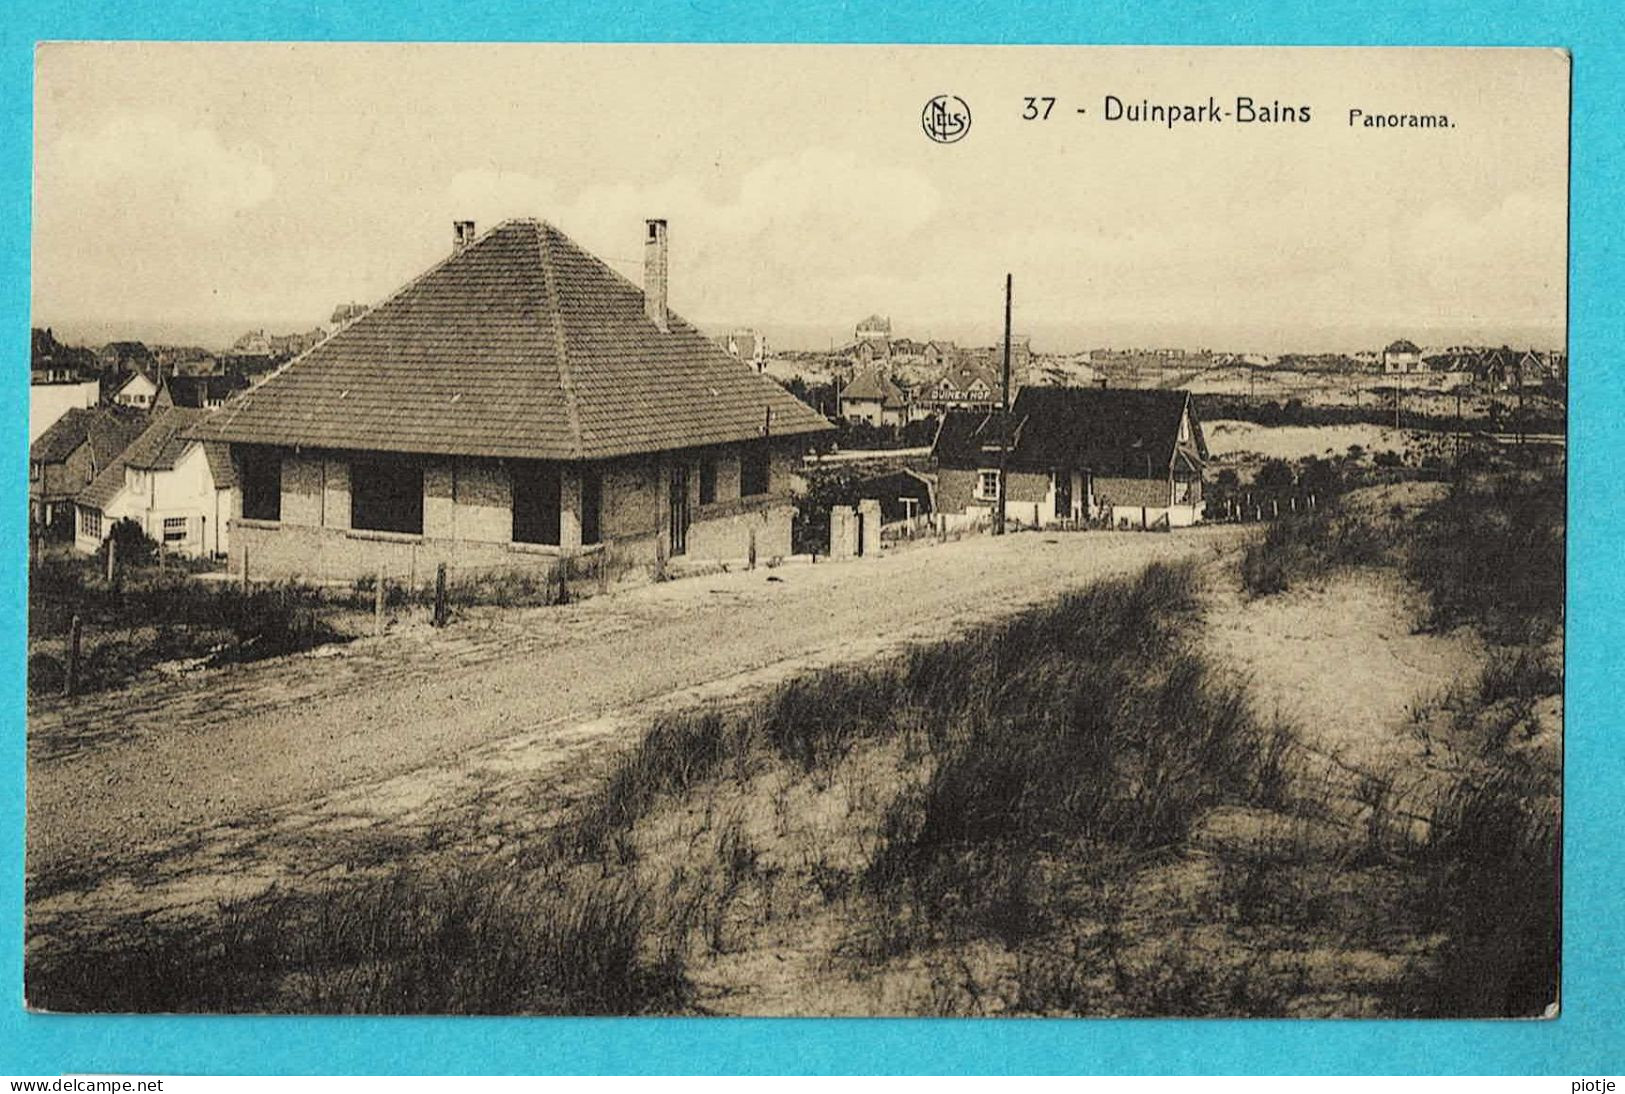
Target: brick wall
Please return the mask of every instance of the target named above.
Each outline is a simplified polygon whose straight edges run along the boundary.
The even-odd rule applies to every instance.
[[[937,493],[937,506],[940,512],[961,513],[970,508],[990,508],[996,503],[991,499],[977,498],[977,490],[981,469],[968,469],[941,467],[938,472]],[[1051,484],[1049,472],[1009,469],[1006,480],[1007,504],[1026,503],[1029,514],[1033,502],[1045,503],[1050,496]]]
[[[1167,507],[1171,499],[1171,486],[1167,479],[1117,478],[1100,477],[1095,480],[1094,491],[1098,503],[1110,505],[1141,507]]]
[[[744,559],[748,556],[751,536],[754,531],[757,560],[764,562],[771,558],[788,556],[792,553],[791,535],[794,507],[780,503],[742,508],[723,506],[707,507],[707,513],[697,513],[689,532],[688,557],[694,559]]]
[[[251,579],[353,580],[383,571],[389,580],[427,582],[441,561],[455,571],[540,570],[549,567],[559,555],[579,548],[580,472],[567,468],[562,478],[561,548],[512,543],[511,485],[508,472],[498,461],[442,458],[424,461],[423,535],[413,536],[355,530],[350,527],[349,460],[342,454],[286,453],[282,461],[281,522],[243,521],[237,492],[230,537],[232,569],[240,573],[246,551]],[[743,559],[754,532],[759,559],[790,554],[793,510],[788,498],[790,479],[801,453],[798,446],[787,443],[773,445],[768,494],[747,500],[739,498],[739,447],[717,449],[717,503],[698,506],[697,454],[629,459],[603,463],[601,526],[604,547],[619,565],[643,565],[655,560],[667,522],[665,461],[681,459],[690,464],[691,522],[687,556],[694,559]]]

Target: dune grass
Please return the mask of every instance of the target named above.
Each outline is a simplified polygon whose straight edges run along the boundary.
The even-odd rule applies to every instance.
[[[28,1001],[51,1009],[412,1013],[675,1013],[697,1009],[694,965],[737,950],[774,916],[836,917],[845,933],[827,958],[846,984],[893,973],[923,986],[914,1010],[942,1014],[1011,1013],[1180,1015],[1338,1013],[1355,998],[1362,1014],[1537,1014],[1555,991],[1556,829],[1539,775],[1500,764],[1505,750],[1482,749],[1475,771],[1425,798],[1407,796],[1394,772],[1359,779],[1308,764],[1291,727],[1255,713],[1243,688],[1194,653],[1201,608],[1196,566],[1159,564],[950,640],[916,647],[883,662],[813,671],[742,707],[698,709],[661,717],[557,829],[499,862],[423,856],[377,880],[269,895],[163,925],[136,920],[96,937],[29,950]],[[1534,656],[1493,663],[1463,700],[1479,711],[1549,691],[1554,666]],[[809,791],[846,795],[844,824],[865,829],[856,860],[832,859],[791,813]],[[845,781],[877,750],[896,757],[877,789]]]

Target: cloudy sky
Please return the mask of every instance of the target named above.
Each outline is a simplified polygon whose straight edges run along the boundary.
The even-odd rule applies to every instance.
[[[378,301],[449,250],[453,219],[474,218],[482,230],[511,215],[548,219],[637,281],[643,217],[664,216],[671,224],[673,307],[700,324],[760,326],[786,344],[825,345],[871,311],[891,315],[898,334],[992,340],[1001,321],[1003,273],[1016,276],[1018,324],[1042,350],[1145,343],[1264,350],[1370,347],[1393,338],[1561,343],[1564,336],[1568,61],[1554,51],[1192,51],[863,47],[418,46],[121,44],[48,44],[37,52],[34,322],[91,340],[117,336],[217,341],[251,327],[310,328],[345,300]],[[1309,104],[1309,125],[1132,125],[1101,118],[1106,94],[1128,101]],[[919,122],[925,100],[944,91],[963,97],[974,113],[968,137],[948,146],[927,140]],[[1346,124],[1348,109],[1448,114],[1453,129],[1375,132]],[[1025,95],[1057,96],[1049,121],[1021,120]]]

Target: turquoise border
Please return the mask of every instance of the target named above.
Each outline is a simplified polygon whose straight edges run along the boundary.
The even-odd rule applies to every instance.
[[[1333,10],[1289,3],[1187,9],[1167,2],[1089,6],[1080,3],[988,4],[970,0],[850,2],[833,5],[595,3],[425,2],[406,10],[375,0],[306,6],[281,0],[132,0],[123,4],[26,0],[8,10],[0,35],[0,307],[7,320],[0,467],[10,501],[0,512],[0,609],[13,623],[4,643],[5,714],[0,729],[0,962],[0,1074],[82,1072],[209,1073],[958,1072],[973,1073],[1618,1073],[1624,1041],[1625,953],[1619,862],[1625,763],[1609,671],[1624,630],[1625,578],[1617,564],[1625,530],[1625,504],[1615,486],[1625,396],[1621,194],[1625,73],[1617,6],[1610,2],[1532,3],[1348,2]],[[912,42],[1154,44],[1552,45],[1574,51],[1570,350],[1572,361],[1566,956],[1563,1015],[1552,1023],[1400,1022],[960,1020],[644,1020],[116,1018],[27,1015],[20,1007],[22,874],[26,400],[32,47],[37,40],[75,38]]]

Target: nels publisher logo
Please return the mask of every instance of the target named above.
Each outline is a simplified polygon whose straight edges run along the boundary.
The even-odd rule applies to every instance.
[[[953,143],[959,141],[967,134],[971,124],[971,113],[967,103],[957,96],[943,94],[932,97],[926,104],[921,116],[921,124],[926,136],[939,143]]]

